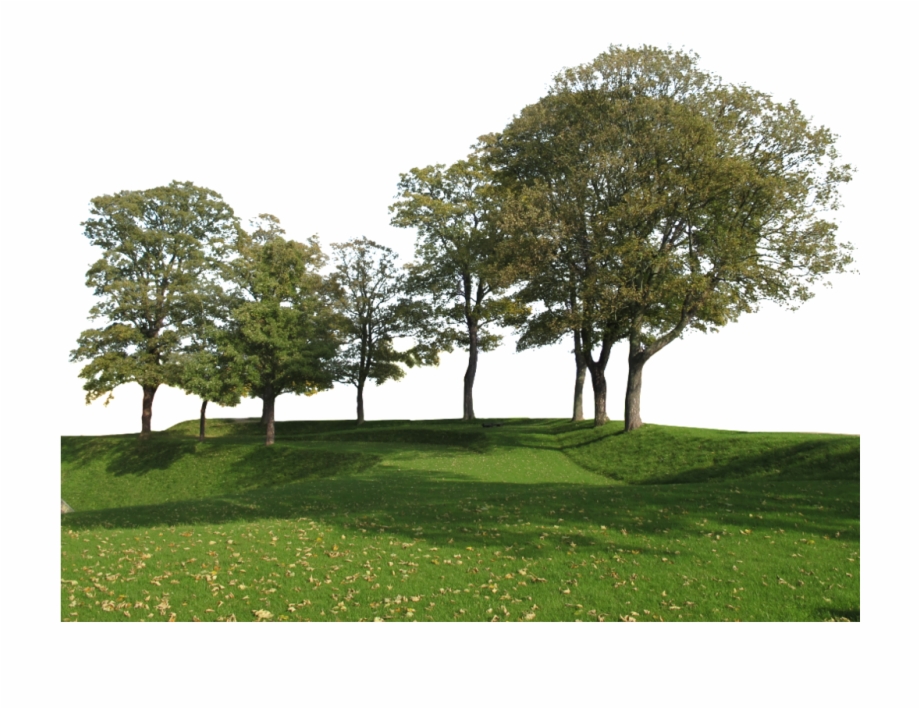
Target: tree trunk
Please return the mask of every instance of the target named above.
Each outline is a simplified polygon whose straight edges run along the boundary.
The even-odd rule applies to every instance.
[[[596,362],[593,358],[591,350],[583,345],[581,349],[585,366],[590,372],[594,397],[594,423],[595,427],[603,425],[609,421],[606,411],[606,404],[607,386],[605,373],[613,343],[616,339],[611,336],[605,336],[602,341],[599,355]],[[586,342],[582,338],[582,343]]]
[[[468,366],[464,378],[463,420],[468,422],[476,419],[473,407],[473,387],[478,361],[478,328],[476,324],[469,324],[469,330],[470,342]]]
[[[208,399],[202,399],[202,402],[200,412],[199,439],[202,443],[205,439],[206,429],[206,408],[208,403]]]
[[[357,387],[357,424],[359,425],[365,422],[363,391],[365,383],[364,380],[359,380]]]
[[[263,416],[265,420],[266,430],[266,446],[274,445],[275,439],[275,396],[273,387],[269,386],[265,388],[263,395]]]
[[[628,359],[629,367],[625,401],[624,424],[624,430],[628,432],[637,429],[643,425],[640,414],[640,407],[642,376],[642,370],[649,357],[644,353],[639,351],[631,345],[631,351]]]
[[[671,331],[654,340],[643,343],[639,340],[643,324],[642,318],[635,319],[629,337],[630,344],[628,362],[629,368],[625,403],[624,422],[624,431],[628,432],[640,428],[643,424],[640,414],[641,389],[643,368],[650,358],[666,346],[678,338],[696,316],[697,304],[691,306],[686,304],[680,320]]]
[[[594,396],[594,426],[600,426],[606,424],[609,420],[606,413],[606,403],[607,387],[604,368],[596,364],[588,364],[588,368],[591,374],[592,385]]]
[[[141,437],[146,438],[150,436],[151,432],[152,405],[158,386],[143,386],[142,417],[142,426]]]
[[[584,420],[583,407],[583,391],[586,372],[586,367],[584,355],[581,349],[581,340],[580,333],[574,332],[575,346],[576,374],[574,392],[573,414],[572,421],[576,422]]]

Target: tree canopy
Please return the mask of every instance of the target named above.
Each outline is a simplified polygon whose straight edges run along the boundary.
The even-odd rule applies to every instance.
[[[283,393],[310,394],[333,387],[333,362],[339,342],[338,330],[340,323],[333,308],[333,292],[318,270],[326,262],[316,236],[311,237],[304,243],[284,238],[284,232],[275,216],[263,214],[253,224],[252,233],[242,232],[236,242],[236,257],[230,262],[231,294],[234,299],[225,346],[228,356],[239,362],[240,376],[249,395],[263,400],[263,422],[266,426],[266,445],[273,445],[275,434],[274,406],[276,398]]]
[[[336,380],[357,387],[357,423],[364,422],[364,388],[368,379],[378,385],[390,380],[401,380],[406,372],[400,365],[437,364],[437,347],[429,348],[423,331],[428,309],[406,297],[406,273],[397,265],[395,251],[364,237],[333,245],[335,269],[333,278],[339,290],[339,310],[344,315],[343,332],[343,345],[336,359]],[[418,339],[414,347],[399,351],[393,340],[410,337]]]
[[[432,306],[432,326],[441,332],[441,347],[450,350],[454,346],[461,346],[469,352],[468,365],[464,378],[463,420],[474,420],[473,388],[480,352],[494,349],[502,341],[494,326],[516,323],[524,309],[512,298],[502,294],[508,283],[497,258],[497,247],[503,237],[497,222],[498,205],[493,196],[489,171],[482,163],[478,155],[474,154],[448,167],[438,165],[412,169],[409,173],[401,175],[399,200],[390,207],[393,226],[417,229],[414,263],[410,264],[407,288],[410,293],[428,298]]]
[[[502,133],[482,138],[489,160],[510,198],[505,205],[506,222],[516,236],[516,251],[525,256],[527,278],[520,297],[544,305],[524,330],[523,344],[545,344],[571,331],[578,332],[595,391],[595,423],[604,423],[606,384],[603,373],[613,343],[624,338],[630,343],[626,409],[626,430],[640,426],[639,407],[642,365],[689,329],[714,330],[768,299],[793,307],[813,295],[809,286],[850,264],[850,245],[835,242],[835,224],[824,216],[838,206],[838,186],[850,178],[850,167],[839,163],[831,131],[810,125],[793,101],[783,105],[748,87],[726,85],[717,77],[698,68],[696,55],[670,50],[612,48],[592,62],[560,73],[546,98],[524,109]]]
[[[201,400],[199,434],[199,440],[205,440],[207,403],[213,402],[221,406],[237,406],[247,389],[242,377],[242,363],[235,353],[229,339],[230,311],[216,312],[209,307],[209,315],[198,324],[188,344],[176,358],[181,371],[177,385],[187,393],[198,396]]]
[[[182,369],[174,357],[181,349],[208,294],[216,286],[218,266],[228,244],[237,235],[238,223],[231,209],[216,192],[185,182],[173,182],[164,187],[120,192],[92,199],[91,217],[83,225],[85,235],[103,254],[87,271],[87,284],[99,300],[90,309],[90,320],[101,321],[101,326],[82,331],[70,360],[88,362],[81,370],[87,403],[106,394],[108,403],[116,386],[136,381],[143,388],[142,435],[150,434],[153,398],[160,384],[179,384]]]
[[[572,338],[576,363],[573,420],[581,419],[584,372],[591,372],[596,426],[607,422],[607,365],[616,342],[629,343],[625,430],[641,427],[640,403],[643,369],[650,358],[691,330],[714,331],[770,301],[793,309],[814,295],[814,286],[851,267],[852,246],[838,241],[833,212],[839,207],[839,187],[851,179],[853,169],[840,161],[833,132],[808,120],[794,101],[782,103],[746,85],[733,85],[700,68],[697,55],[684,51],[612,46],[593,61],[558,73],[545,97],[522,109],[501,132],[484,135],[467,158],[450,165],[429,165],[400,175],[396,200],[390,207],[392,225],[416,230],[414,261],[401,270],[394,252],[363,237],[335,245],[334,273],[327,278],[319,273],[326,261],[315,235],[305,242],[289,241],[275,216],[262,214],[247,233],[218,194],[188,182],[94,198],[83,233],[103,253],[86,274],[98,300],[89,313],[95,327],[82,332],[70,360],[81,362],[87,402],[134,381],[143,389],[142,435],[150,434],[153,396],[163,383],[201,396],[201,438],[207,401],[233,406],[243,394],[262,399],[267,444],[274,441],[274,400],[284,392],[311,394],[341,382],[357,387],[357,421],[364,421],[364,384],[403,378],[405,365],[437,363],[439,352],[462,346],[469,354],[463,385],[463,420],[474,420],[473,391],[480,353],[499,346],[502,327],[517,327],[519,351]],[[399,351],[396,339],[414,337],[414,347]]]

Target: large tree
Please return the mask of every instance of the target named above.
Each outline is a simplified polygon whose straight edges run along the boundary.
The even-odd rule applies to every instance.
[[[588,260],[562,259],[574,269],[558,271],[548,284],[537,279],[528,286],[533,294],[550,293],[550,308],[561,314],[562,294],[575,292],[595,329],[629,341],[629,370],[625,408],[626,431],[642,426],[639,407],[643,366],[656,353],[690,329],[714,330],[769,300],[793,307],[812,296],[811,286],[832,272],[842,272],[851,261],[851,246],[835,241],[836,225],[825,216],[838,207],[838,186],[850,178],[851,167],[839,163],[831,131],[811,125],[793,101],[783,105],[745,86],[726,85],[716,76],[698,69],[696,54],[650,48],[628,49],[613,47],[593,62],[559,74],[547,98],[524,111],[501,136],[488,138],[507,185],[514,176],[522,181],[517,191],[522,232],[545,248],[535,250],[537,263],[548,254],[571,254],[587,243],[595,249]],[[600,274],[599,287],[588,287],[591,268]],[[558,317],[557,332],[566,321]]]
[[[217,193],[188,182],[172,182],[167,186],[144,190],[125,191],[92,199],[91,217],[82,226],[91,244],[102,250],[102,257],[87,271],[87,284],[99,299],[90,311],[90,318],[102,326],[82,331],[70,361],[87,361],[81,371],[87,403],[107,394],[106,404],[117,386],[135,381],[143,389],[141,435],[150,435],[153,399],[159,386],[177,384],[181,379],[181,367],[173,355],[180,351],[192,328],[195,315],[201,310],[201,301],[215,279],[226,244],[234,238],[239,227],[232,211]]]
[[[332,365],[339,342],[338,328],[340,324],[333,307],[333,290],[319,272],[326,260],[315,235],[304,243],[284,238],[284,232],[275,216],[263,214],[254,223],[251,233],[242,232],[236,243],[236,255],[230,264],[228,275],[233,284],[231,293],[236,302],[232,305],[227,337],[221,342],[226,355],[238,364],[241,379],[248,395],[262,400],[267,446],[275,441],[275,399],[283,393],[312,394],[332,387],[334,372]]]
[[[463,382],[463,420],[474,420],[473,389],[480,352],[494,349],[502,341],[494,327],[516,323],[524,311],[512,298],[501,294],[508,284],[495,255],[503,234],[497,227],[498,206],[492,195],[490,174],[477,155],[473,155],[448,167],[438,165],[412,169],[409,173],[400,175],[400,199],[389,208],[394,214],[391,223],[397,227],[416,228],[415,262],[409,266],[408,291],[429,299],[434,318],[431,324],[442,333],[442,346],[449,351],[455,344],[468,350],[468,363]]]
[[[515,296],[523,302],[540,304],[522,329],[518,349],[546,345],[572,335],[576,353],[576,381],[573,417],[577,419],[585,368],[590,373],[593,392],[595,425],[606,424],[606,369],[613,346],[627,335],[621,292],[621,251],[634,205],[629,196],[648,182],[655,168],[646,147],[628,139],[629,128],[643,122],[642,110],[631,102],[609,103],[591,91],[551,94],[523,110],[501,134],[483,137],[483,145],[489,160],[496,169],[495,179],[503,188],[502,226],[511,236],[504,246],[505,260],[517,262],[517,274],[524,284]],[[668,134],[648,133],[649,138],[664,142]]]
[[[365,421],[364,392],[366,382],[370,380],[379,385],[386,381],[402,379],[406,371],[399,365],[438,364],[437,348],[426,346],[431,337],[425,338],[422,329],[427,309],[421,304],[406,297],[406,274],[396,263],[396,252],[362,236],[344,243],[333,244],[335,269],[333,277],[339,290],[339,308],[345,319],[343,326],[343,346],[336,359],[336,380],[357,387],[357,424]],[[416,346],[400,351],[394,342],[397,338],[415,338]]]

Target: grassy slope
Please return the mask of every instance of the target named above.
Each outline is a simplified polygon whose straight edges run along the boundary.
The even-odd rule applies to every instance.
[[[678,620],[811,620],[859,617],[859,437],[804,434],[751,434],[651,426],[624,437],[615,424],[598,431],[587,424],[518,420],[496,429],[454,422],[370,422],[358,430],[349,422],[281,422],[275,447],[262,447],[258,423],[235,421],[212,422],[209,442],[196,443],[194,421],[144,441],[131,437],[62,439],[62,494],[79,512],[62,518],[62,618],[87,620],[255,618],[259,610],[281,619],[575,620],[628,618]]]

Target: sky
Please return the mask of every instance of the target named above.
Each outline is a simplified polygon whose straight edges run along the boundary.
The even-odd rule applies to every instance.
[[[94,301],[84,273],[98,256],[81,232],[92,197],[188,180],[219,192],[243,222],[265,212],[276,214],[292,239],[318,234],[323,245],[365,235],[411,259],[415,234],[388,225],[399,175],[415,167],[461,160],[480,135],[501,129],[525,106],[541,98],[559,70],[590,61],[613,44],[666,46],[697,52],[701,68],[799,105],[805,116],[837,133],[839,154],[857,169],[852,183],[843,186],[838,238],[854,245],[856,274],[838,276],[795,313],[768,305],[713,334],[692,333],[662,350],[645,368],[642,417],[648,423],[752,431],[813,431],[869,435],[864,452],[882,469],[917,471],[917,454],[873,444],[872,433],[905,441],[915,437],[917,414],[915,276],[918,253],[916,218],[917,172],[917,3],[643,3],[548,2],[310,3],[3,3],[0,30],[2,216],[3,360],[6,377],[4,469],[32,474],[35,463],[17,458],[8,442],[31,440],[44,464],[56,468],[58,436],[132,433],[140,428],[141,390],[136,384],[117,388],[114,403],[85,405],[78,364],[67,361]],[[478,417],[569,417],[574,366],[569,344],[516,354],[511,336],[502,348],[481,356],[474,394]],[[460,418],[465,357],[461,352],[443,357],[440,367],[411,371],[403,381],[368,389],[365,398],[368,419]],[[352,418],[355,390],[340,386],[312,397],[280,396],[275,408],[279,420]],[[155,431],[197,416],[199,401],[162,387],[152,409]],[[615,347],[608,370],[608,413],[620,419],[626,374],[625,347]],[[210,416],[257,416],[260,404],[250,400],[229,411],[209,406]],[[35,488],[54,497],[54,475]],[[14,513],[15,498],[6,493],[2,508]]]

